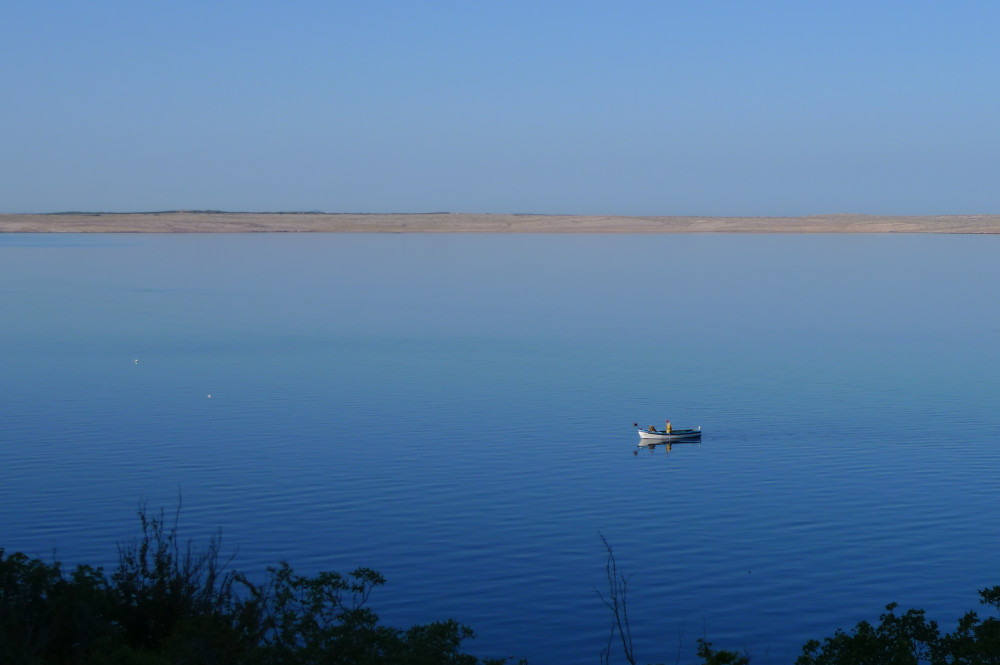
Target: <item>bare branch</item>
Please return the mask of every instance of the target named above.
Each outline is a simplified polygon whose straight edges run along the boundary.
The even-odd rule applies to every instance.
[[[627,605],[628,578],[618,572],[613,550],[605,537],[601,533],[600,537],[607,551],[606,573],[608,581],[609,589],[607,598],[599,591],[595,591],[604,604],[611,612],[613,616],[612,628],[607,647],[602,654],[602,662],[607,663],[610,653],[610,646],[616,632],[619,636],[625,656],[630,665],[635,665],[634,648],[629,623]]]

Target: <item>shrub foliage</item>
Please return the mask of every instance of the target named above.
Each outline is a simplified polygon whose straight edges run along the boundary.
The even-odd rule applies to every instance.
[[[18,553],[8,555],[0,548],[0,663],[13,665],[72,664],[153,665],[186,664],[296,665],[389,664],[498,665],[506,660],[482,660],[462,650],[462,643],[475,636],[470,628],[451,619],[402,630],[385,626],[367,604],[372,591],[386,582],[378,572],[362,567],[345,576],[327,571],[312,577],[298,575],[285,561],[269,569],[263,581],[253,582],[220,558],[221,537],[215,536],[201,549],[179,541],[176,516],[169,524],[162,513],[151,517],[142,506],[139,512],[141,531],[133,543],[119,546],[119,564],[109,576],[101,569],[81,565],[67,575],[58,561],[50,563]]]
[[[474,637],[472,629],[452,619],[400,629],[384,625],[367,603],[374,590],[386,582],[377,571],[361,567],[346,575],[325,571],[311,577],[298,575],[285,561],[269,569],[263,580],[252,581],[221,558],[221,536],[217,534],[201,550],[179,540],[176,514],[169,524],[162,512],[152,517],[140,506],[141,531],[132,543],[118,546],[119,562],[111,574],[83,564],[66,574],[58,560],[48,563],[18,552],[8,555],[0,548],[0,663],[14,665],[179,665],[183,664],[242,665],[499,665],[507,660],[482,660],[461,650],[464,642]],[[897,605],[889,604],[876,625],[863,621],[849,632],[838,629],[829,638],[807,641],[795,665],[1000,665],[1000,619],[970,611],[960,618],[953,633],[944,632],[919,609],[897,613]],[[613,617],[606,649],[599,656],[600,662],[610,664],[615,641],[626,663],[636,664],[627,611],[628,578],[620,572],[606,540],[608,591],[599,595]],[[703,665],[749,665],[750,655],[715,648],[702,638],[697,653]],[[1000,612],[1000,585],[980,591],[981,604]]]

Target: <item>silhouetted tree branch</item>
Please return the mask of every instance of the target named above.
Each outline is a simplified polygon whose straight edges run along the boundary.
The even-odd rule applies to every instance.
[[[606,571],[608,586],[608,596],[596,590],[597,594],[607,608],[611,611],[613,619],[607,646],[600,656],[603,663],[609,662],[611,647],[616,633],[620,638],[622,648],[626,659],[630,665],[635,665],[634,648],[630,629],[627,604],[628,578],[618,572],[613,549],[603,534],[599,536],[607,552]]]

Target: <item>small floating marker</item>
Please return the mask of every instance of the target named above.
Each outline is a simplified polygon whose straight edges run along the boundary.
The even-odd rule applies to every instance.
[[[209,393],[207,396],[208,399],[211,399],[212,397],[211,393],[210,395]]]

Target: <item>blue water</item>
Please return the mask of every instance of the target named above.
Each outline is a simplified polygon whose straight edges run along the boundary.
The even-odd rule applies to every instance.
[[[389,581],[371,600],[383,620],[401,626],[455,616],[480,636],[466,648],[483,656],[515,655],[536,663],[597,662],[611,623],[596,591],[606,589],[604,534],[631,581],[628,601],[639,660],[686,660],[702,635],[719,647],[749,650],[757,663],[791,663],[805,641],[877,616],[888,601],[924,608],[946,627],[977,602],[976,589],[999,583],[997,518],[1000,488],[1000,236],[683,236],[308,235],[9,235],[0,237],[0,547],[74,563],[115,564],[117,544],[135,536],[139,501],[172,511],[181,496],[181,534],[201,541],[220,527],[236,568],[254,573],[285,558],[300,572],[376,567]],[[703,443],[641,449],[632,422],[661,424],[668,417],[676,427],[702,425]]]

